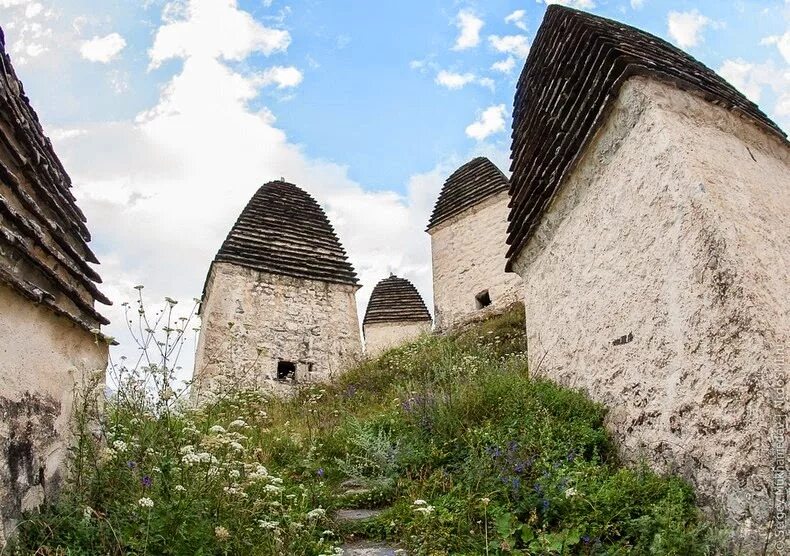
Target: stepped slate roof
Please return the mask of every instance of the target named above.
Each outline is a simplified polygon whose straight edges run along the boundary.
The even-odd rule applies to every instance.
[[[508,189],[508,181],[504,174],[488,159],[484,157],[476,157],[459,168],[448,177],[442,188],[429,221],[428,230],[486,199],[495,194]]]
[[[229,262],[264,272],[341,284],[358,285],[357,276],[334,230],[322,208],[313,197],[295,185],[282,181],[272,181],[261,186],[244,208],[215,257],[215,262]]]
[[[514,102],[511,159],[510,210],[508,234],[507,271],[511,268],[514,259],[526,244],[562,180],[569,173],[604,120],[624,81],[635,75],[647,75],[701,95],[709,101],[745,116],[784,138],[784,133],[750,101],[714,72],[687,54],[661,39],[624,24],[557,5],[550,5],[547,10],[519,79]]]
[[[71,181],[46,136],[6,52],[4,34],[0,28],[0,280],[31,301],[41,305],[89,330],[110,322],[94,309],[94,301],[112,304],[95,286],[102,280],[89,263],[99,263],[87,243],[90,239],[85,217],[76,204],[71,189]]]
[[[380,281],[373,289],[362,325],[374,323],[382,323],[428,321],[433,320],[423,300],[416,288],[409,280],[392,275]]]

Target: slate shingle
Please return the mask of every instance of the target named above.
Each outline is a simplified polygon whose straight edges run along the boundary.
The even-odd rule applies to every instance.
[[[504,174],[488,159],[484,157],[476,157],[459,168],[448,177],[443,186],[433,210],[427,229],[428,230],[447,220],[493,195],[508,189],[508,181]]]
[[[227,262],[269,273],[342,284],[358,285],[357,276],[335,232],[323,210],[313,197],[295,185],[284,181],[272,181],[261,186],[244,208],[215,257],[215,262]]]
[[[422,298],[416,288],[409,280],[392,275],[380,281],[373,289],[363,322],[363,325],[375,323],[420,322],[433,320]]]
[[[76,204],[70,179],[47,138],[16,74],[6,51],[4,34],[0,28],[0,280],[35,303],[41,304],[89,330],[110,322],[94,309],[94,301],[111,304],[95,285],[102,280],[89,263],[99,263],[87,243],[90,239],[85,216]]]
[[[511,197],[508,233],[507,271],[511,269],[514,259],[526,244],[563,179],[570,171],[605,118],[622,85],[630,76],[647,75],[701,95],[710,102],[737,112],[763,126],[770,132],[785,137],[781,129],[738,91],[714,72],[684,52],[659,38],[624,24],[553,4],[547,10],[519,79],[514,102],[512,132],[510,193]]]

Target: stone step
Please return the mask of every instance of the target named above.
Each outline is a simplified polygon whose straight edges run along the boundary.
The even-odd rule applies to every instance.
[[[384,543],[380,543],[361,541],[344,544],[341,548],[344,549],[343,556],[406,556],[405,551],[397,549],[391,545]]]
[[[335,519],[339,521],[351,522],[358,521],[363,521],[374,518],[381,514],[384,511],[381,509],[340,509],[334,512]]]

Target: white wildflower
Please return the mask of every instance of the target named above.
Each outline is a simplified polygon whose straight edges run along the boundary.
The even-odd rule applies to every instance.
[[[176,486],[175,484],[174,490],[177,492],[184,492],[187,490],[183,485],[177,484]]]
[[[221,434],[226,432],[225,428],[219,425],[215,425],[211,427],[210,426],[209,432],[215,434]]]
[[[572,488],[568,488],[565,492],[565,497],[568,498],[575,496],[579,493],[577,491],[575,488],[571,487]]]
[[[240,477],[240,471],[235,469],[229,471],[228,476],[231,478],[236,479]]]
[[[433,512],[435,508],[430,505],[426,505],[428,506],[422,506],[414,508],[414,512],[415,511],[424,515],[428,515]]]
[[[306,514],[308,519],[311,520],[316,520],[324,517],[326,513],[326,510],[322,508],[317,508],[310,511]]]
[[[235,427],[238,428],[244,428],[247,426],[246,422],[242,419],[237,419],[233,421],[229,424],[230,429],[231,428]]]
[[[147,497],[144,497],[138,500],[138,504],[140,507],[147,508],[151,509],[154,505],[154,503],[152,499]]]
[[[279,524],[278,522],[274,521],[258,520],[258,523],[259,527],[265,530],[273,530],[278,528]]]
[[[90,506],[86,506],[83,511],[83,518],[86,520],[90,520],[94,513],[94,511]]]
[[[215,535],[218,540],[223,541],[227,540],[231,537],[228,529],[223,526],[217,526],[214,531]]]
[[[115,440],[113,443],[113,448],[116,452],[121,453],[125,452],[127,449],[127,445],[124,441],[120,440]]]
[[[415,500],[413,504],[417,506],[426,506],[427,504],[426,500],[418,499],[416,500]]]

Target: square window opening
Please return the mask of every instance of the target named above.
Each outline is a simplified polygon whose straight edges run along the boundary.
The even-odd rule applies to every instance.
[[[491,305],[492,301],[488,290],[484,290],[475,296],[476,306],[477,310],[482,309]]]
[[[277,362],[277,380],[284,381],[295,381],[296,377],[296,364],[292,362],[288,361],[281,361],[283,360]]]

